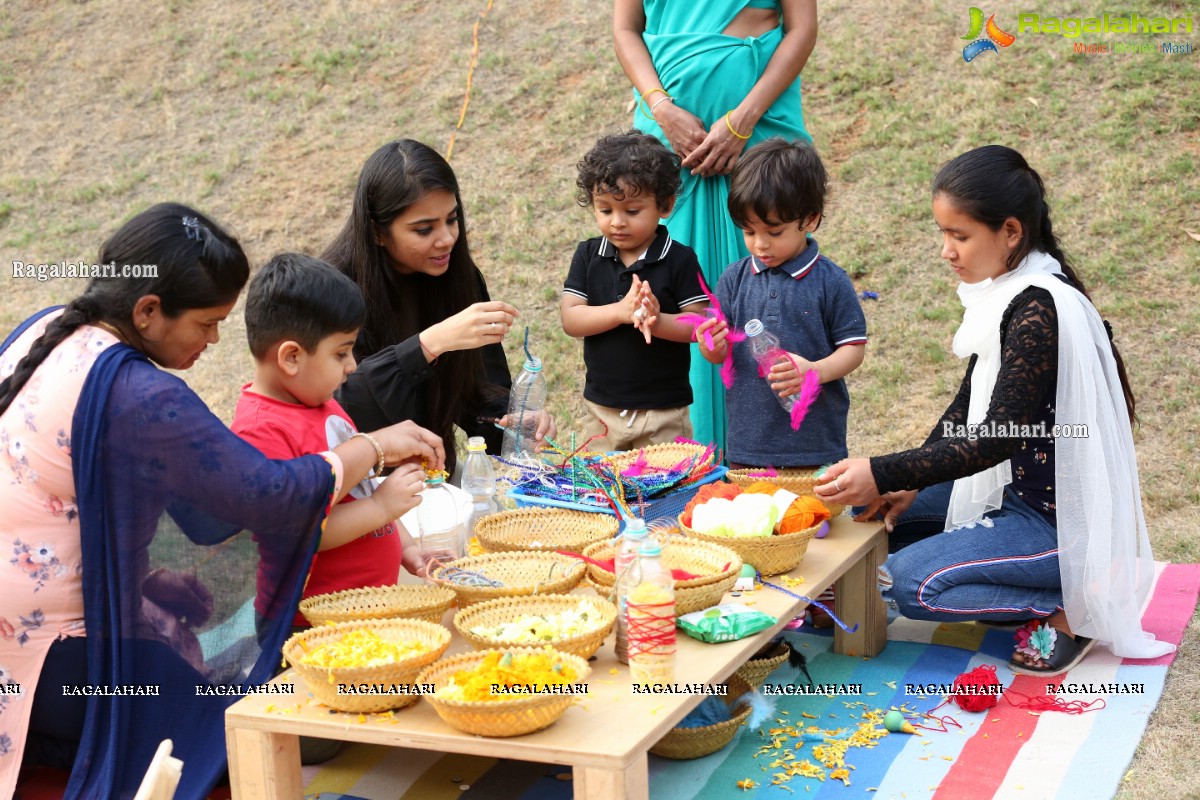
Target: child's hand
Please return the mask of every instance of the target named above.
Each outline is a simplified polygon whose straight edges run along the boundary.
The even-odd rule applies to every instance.
[[[723,359],[728,346],[727,335],[729,329],[726,321],[711,318],[696,327],[696,340],[703,355],[719,356]],[[708,346],[708,339],[711,339],[713,346],[710,350]]]
[[[402,566],[411,574],[418,577],[425,578],[429,577],[428,573],[430,568],[433,564],[420,553],[418,546],[404,548],[402,555]]]
[[[639,294],[641,311],[637,312],[642,318],[639,324],[634,326],[642,330],[647,344],[651,343],[652,330],[658,319],[661,310],[659,302],[653,293],[648,281],[641,281],[639,288]]]
[[[767,378],[773,390],[782,397],[787,397],[798,393],[802,386],[805,374],[810,370],[815,370],[816,366],[811,362],[793,353],[788,353],[789,358],[782,358],[772,366]]]
[[[382,506],[390,519],[397,519],[421,503],[420,493],[424,487],[423,471],[419,465],[409,463],[401,466],[381,482],[369,499]]]

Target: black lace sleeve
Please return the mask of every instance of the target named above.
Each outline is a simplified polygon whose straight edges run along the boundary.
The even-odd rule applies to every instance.
[[[926,439],[923,445],[929,445],[944,437],[947,422],[954,426],[965,424],[968,412],[971,382],[971,376],[977,357],[972,355],[968,363],[966,372],[956,395]]]
[[[1052,296],[1046,290],[1030,287],[1016,296],[1001,321],[1002,355],[998,376],[985,418],[985,423],[1026,425],[1031,423],[1048,389],[1055,384],[1057,368],[1058,326]],[[1020,445],[1020,437],[943,437],[940,430],[934,430],[938,436],[919,448],[869,459],[879,493],[923,488],[977,473],[1009,459]],[[964,389],[970,390],[965,380],[958,397],[944,416],[961,413],[961,421],[965,421],[966,407]],[[956,411],[961,397],[962,411]]]

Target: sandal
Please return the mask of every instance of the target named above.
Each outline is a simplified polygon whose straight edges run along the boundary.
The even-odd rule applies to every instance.
[[[1075,667],[1091,649],[1095,641],[1086,637],[1062,634],[1048,624],[1040,624],[1035,619],[1019,629],[1015,637],[1016,645],[1009,667],[1014,673],[1047,677],[1061,674]]]

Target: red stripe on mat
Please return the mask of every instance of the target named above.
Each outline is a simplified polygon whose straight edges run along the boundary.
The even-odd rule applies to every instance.
[[[1142,622],[1144,630],[1155,635],[1157,639],[1178,645],[1196,607],[1200,585],[1200,564],[1168,564],[1160,574]],[[1152,660],[1125,659],[1122,663],[1143,666],[1172,664],[1176,653],[1171,653]]]
[[[965,797],[992,797],[1000,787],[1016,755],[1028,742],[1040,719],[1021,709],[1015,708],[1002,698],[999,705],[989,710],[979,730],[968,740],[954,763],[934,794],[934,800],[959,800]],[[1017,675],[1009,688],[1027,696],[1045,696],[1048,684],[1060,685],[1065,675],[1051,678]]]

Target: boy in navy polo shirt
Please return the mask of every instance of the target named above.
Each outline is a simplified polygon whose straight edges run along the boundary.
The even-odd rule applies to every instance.
[[[731,264],[720,277],[715,294],[730,325],[741,331],[753,318],[778,337],[795,364],[782,357],[762,380],[747,340],[734,345],[735,382],[727,394],[728,442],[727,457],[731,467],[814,467],[847,457],[846,436],[849,396],[844,377],[862,364],[867,338],[865,318],[847,273],[819,252],[812,234],[821,224],[828,176],[813,146],[774,137],[746,151],[732,172],[728,206],[733,221],[741,228],[750,255]],[[771,395],[773,391],[784,397],[798,393],[805,373],[812,368],[819,372],[822,393],[809,409],[798,432],[791,430],[789,415]],[[722,363],[728,347],[726,323],[709,320],[696,329],[701,355],[711,363]],[[704,331],[712,332],[713,350],[706,348]]]
[[[636,130],[602,137],[578,165],[577,200],[581,206],[592,208],[602,236],[579,243],[565,282],[561,306],[562,327],[567,334],[584,340],[586,436],[600,436],[587,446],[592,451],[628,450],[692,435],[688,409],[693,399],[689,380],[691,327],[677,321],[678,314],[702,312],[708,304],[700,285],[698,260],[693,250],[673,240],[659,220],[671,212],[680,183],[678,158],[654,137]]]

